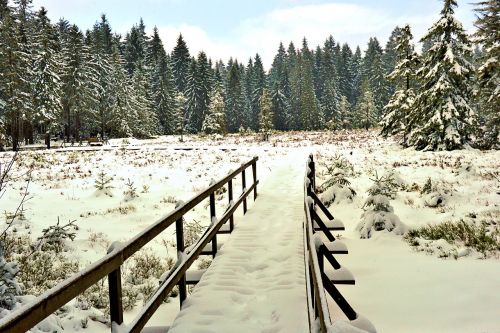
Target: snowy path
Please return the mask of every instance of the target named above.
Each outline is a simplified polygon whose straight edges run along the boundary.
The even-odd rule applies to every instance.
[[[187,333],[191,332],[210,333],[258,332],[289,333],[308,331],[307,304],[305,283],[302,233],[303,209],[303,177],[306,155],[297,151],[282,159],[259,189],[259,197],[244,217],[238,219],[235,229],[205,275],[185,302],[182,309],[168,333]]]

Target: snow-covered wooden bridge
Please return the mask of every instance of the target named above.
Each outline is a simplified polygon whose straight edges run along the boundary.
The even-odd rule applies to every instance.
[[[344,226],[336,221],[314,193],[315,171],[313,158],[294,151],[275,168],[265,184],[259,188],[259,197],[247,213],[247,197],[252,194],[257,199],[257,158],[253,159],[187,202],[178,205],[175,210],[149,227],[125,244],[114,244],[106,257],[48,291],[33,302],[0,320],[0,332],[25,332],[102,278],[108,277],[112,332],[161,332],[176,333],[199,332],[209,333],[240,332],[376,332],[371,323],[356,313],[336,288],[334,284],[354,284],[354,277],[335,258],[347,252],[347,248],[332,235],[331,230],[342,230]],[[176,224],[177,247],[179,255],[177,263],[161,280],[159,288],[132,322],[124,324],[120,271],[122,263],[169,226]],[[183,228],[183,215],[207,198],[210,202],[211,225],[196,244],[188,249],[184,249]],[[147,327],[148,321],[175,286],[179,287],[180,312],[173,322],[160,327]],[[227,209],[220,215],[215,211],[215,191],[227,185],[229,201]],[[210,255],[215,258],[207,271],[187,270],[199,255]],[[345,314],[344,320],[331,320],[329,306],[336,306]],[[240,176],[242,180],[242,194],[233,198],[233,179]],[[234,224],[234,213],[241,204],[246,214]],[[222,247],[216,236],[222,233],[231,233]],[[186,284],[197,284],[192,294],[187,297]],[[252,184],[247,187],[246,170],[252,170]]]

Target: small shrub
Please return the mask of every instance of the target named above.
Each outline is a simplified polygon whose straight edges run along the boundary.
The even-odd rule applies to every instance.
[[[422,188],[420,192],[422,194],[429,194],[433,191],[431,178],[429,177],[426,182]]]
[[[131,273],[128,277],[128,282],[134,285],[138,285],[142,284],[151,277],[159,279],[160,277],[166,269],[164,264],[162,262],[161,258],[149,250],[144,249],[138,252],[131,258],[132,264],[129,270]]]
[[[203,258],[199,261],[198,266],[198,268],[199,270],[208,269],[210,266],[212,262],[212,259],[208,258]]]
[[[460,245],[472,248],[486,257],[500,250],[500,235],[488,231],[485,224],[477,225],[474,223],[468,223],[461,219],[459,222],[446,222],[436,225],[429,225],[416,229],[410,230],[404,238],[410,245],[415,246],[419,245],[418,239],[433,240],[438,240],[442,239],[451,244]]]
[[[98,174],[98,178],[95,181],[95,188],[100,191],[108,191],[112,189],[113,187],[111,184],[113,177],[108,177],[103,170]]]
[[[76,232],[73,232],[78,230],[78,226],[75,224],[75,220],[71,221],[64,225],[60,225],[59,217],[57,223],[57,224],[42,230],[42,235],[38,238],[38,242],[37,247],[43,251],[53,251],[56,253],[60,253],[65,249],[65,245],[67,240],[73,241],[76,236]]]
[[[126,189],[123,193],[126,201],[132,200],[138,196],[136,187],[135,187],[133,182],[129,179],[128,178],[126,184]]]

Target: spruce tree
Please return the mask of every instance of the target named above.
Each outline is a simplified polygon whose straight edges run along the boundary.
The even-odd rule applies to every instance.
[[[414,106],[415,96],[415,76],[418,64],[418,57],[415,51],[412,41],[413,38],[409,24],[400,29],[400,34],[397,36],[395,50],[398,62],[393,71],[388,77],[395,85],[397,89],[387,104],[384,108],[385,115],[381,122],[381,134],[385,137],[403,132],[403,145],[406,145],[406,140],[409,128],[408,123],[409,115]]]
[[[357,122],[358,126],[367,130],[377,124],[377,109],[374,96],[367,81],[365,81],[362,86],[362,95],[360,100],[358,104],[357,113]]]
[[[398,26],[396,26],[391,33],[384,49],[382,58],[385,78],[394,71],[398,58],[396,47],[398,44],[398,37],[401,32],[401,28]],[[386,80],[386,84],[387,88],[386,93],[383,97],[383,103],[387,104],[389,100],[390,96],[392,96],[396,90],[396,82],[390,80]]]
[[[226,91],[226,117],[228,129],[229,133],[236,133],[243,124],[242,120],[243,118],[244,106],[243,93],[244,93],[241,80],[241,75],[238,63],[234,62],[231,67],[228,74],[227,84]]]
[[[259,132],[263,134],[263,138],[265,141],[269,141],[269,138],[272,132],[273,126],[272,102],[271,96],[267,88],[262,90],[262,95],[260,99]]]
[[[339,79],[337,74],[334,57],[333,39],[327,39],[324,45],[322,52],[321,66],[322,78],[321,77],[322,83],[322,95],[319,99],[323,115],[328,122],[329,129],[334,122],[336,128],[339,121],[339,104],[340,100],[338,82]]]
[[[274,58],[270,71],[269,78],[270,91],[272,100],[272,110],[274,117],[273,123],[275,128],[281,130],[287,130],[290,116],[290,108],[289,104],[290,97],[290,93],[289,70],[287,66],[287,59],[286,50],[281,42],[278,49],[278,52]]]
[[[259,54],[255,55],[252,73],[251,77],[252,83],[252,89],[249,93],[251,97],[251,104],[250,125],[254,131],[258,130],[259,126],[259,115],[261,111],[260,108],[260,101],[263,91],[266,87],[266,76],[261,58]]]
[[[429,30],[422,40],[435,40],[434,44],[428,51],[423,61],[423,66],[416,74],[422,78],[422,86],[416,99],[416,107],[410,118],[411,132],[409,138],[409,144],[419,149],[432,150],[450,150],[460,148],[470,139],[476,125],[476,114],[470,105],[471,93],[471,82],[475,67],[471,64],[472,54],[472,45],[460,22],[454,18],[454,9],[457,5],[456,0],[444,0],[444,5],[439,19]]]
[[[55,32],[47,16],[47,12],[43,6],[36,15],[36,29],[33,56],[33,107],[34,105],[33,119],[37,124],[41,124],[47,133],[57,133],[59,126],[58,122],[61,118],[62,105],[61,104],[62,86],[60,76],[59,76],[61,60],[59,55],[56,51],[56,39]]]
[[[25,119],[24,117],[26,110],[32,110],[31,88],[29,84],[31,81],[31,62],[29,57],[29,53],[24,52],[25,47],[22,44],[23,33],[20,24],[17,23],[13,15],[6,13],[3,19],[0,23],[0,60],[0,89],[3,102],[2,112],[4,119],[5,133],[12,138],[12,144],[13,150],[18,150],[20,141],[22,139],[23,127]]]
[[[363,62],[363,78],[368,82],[370,91],[372,92],[375,101],[377,117],[381,117],[382,109],[387,103],[388,99],[388,90],[387,83],[384,76],[385,72],[382,59],[383,51],[377,38],[370,38]]]
[[[478,98],[480,110],[480,116],[481,120],[484,125],[484,131],[483,138],[480,138],[480,143],[483,147],[500,149],[500,42],[500,2],[496,0],[485,0],[477,3],[475,11],[479,14],[475,23],[478,29],[475,34],[476,41],[483,46],[483,51],[479,58],[480,65],[477,72],[479,88],[478,93]]]
[[[173,117],[174,129],[174,133],[180,135],[180,141],[183,142],[183,135],[185,131],[185,125],[186,103],[186,99],[183,93],[182,92],[178,92],[176,97],[175,98],[175,107]]]
[[[307,130],[316,130],[324,127],[324,118],[319,107],[319,104],[314,91],[313,72],[313,56],[308,47],[307,41],[304,37],[303,46],[298,57],[297,66],[299,68],[298,72],[301,76],[297,80],[299,81],[298,85],[299,91],[298,99],[299,97],[300,117],[300,126],[299,128]]]
[[[223,90],[221,86],[217,86],[213,91],[210,99],[210,103],[207,115],[205,117],[202,128],[202,132],[206,134],[224,134],[228,131],[226,130],[225,111],[225,104],[223,96]]]
[[[189,50],[181,34],[180,34],[177,40],[177,43],[172,52],[172,57],[173,72],[177,89],[180,92],[185,93],[186,91],[187,79],[189,71],[190,65],[191,60]]]
[[[361,50],[359,46],[357,46],[351,62],[352,84],[352,91],[350,96],[346,96],[349,98],[350,97],[349,103],[352,105],[356,105],[360,96],[361,92],[361,87],[363,79],[363,75],[362,71],[363,61],[361,53]]]
[[[98,72],[93,63],[89,47],[83,43],[83,35],[76,25],[72,25],[67,32],[61,30],[60,40],[63,62],[61,78],[62,80],[62,122],[65,128],[64,132],[69,136],[72,136],[76,141],[80,141],[82,135],[90,135],[91,132],[97,118],[97,105],[98,101],[94,93],[101,90],[98,78]]]

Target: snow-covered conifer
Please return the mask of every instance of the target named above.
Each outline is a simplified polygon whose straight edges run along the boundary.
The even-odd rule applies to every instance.
[[[185,131],[185,121],[186,99],[183,93],[182,92],[178,92],[176,97],[175,98],[175,107],[173,117],[174,128],[174,132],[175,134],[179,134],[181,135],[180,140],[182,143],[183,139],[183,135]]]
[[[472,45],[460,22],[454,16],[454,8],[458,6],[456,0],[444,0],[444,5],[439,19],[429,30],[422,40],[434,40],[433,44],[423,59],[423,66],[417,73],[418,77],[422,78],[422,85],[415,102],[416,107],[410,116],[409,126],[412,128],[409,137],[409,144],[419,149],[430,150],[450,150],[460,148],[470,139],[477,123],[476,114],[472,108],[470,101],[472,94],[472,80],[474,72],[474,67],[470,61],[472,57]]]
[[[375,104],[374,96],[367,83],[363,84],[363,93],[359,102],[357,109],[357,120],[358,126],[367,130],[377,124],[377,108]]]
[[[381,134],[385,137],[403,132],[403,140],[403,145],[406,145],[406,139],[408,132],[408,126],[407,126],[409,114],[412,110],[415,99],[414,83],[415,79],[416,68],[418,64],[418,57],[414,49],[412,42],[412,35],[409,24],[399,30],[399,34],[396,38],[396,45],[395,50],[397,57],[397,63],[393,71],[387,78],[394,82],[396,87],[396,91],[390,99],[388,103],[384,108],[385,114],[381,122]]]
[[[56,132],[59,127],[57,122],[61,120],[62,108],[61,100],[62,94],[62,85],[60,77],[58,73],[61,71],[61,58],[60,54],[56,52],[56,45],[55,32],[47,16],[47,11],[42,7],[36,16],[36,29],[34,41],[33,58],[33,79],[32,83],[34,111],[32,115],[35,124],[44,126],[46,132]]]
[[[484,125],[484,134],[480,140],[482,146],[487,147],[500,148],[500,28],[500,2],[496,0],[484,0],[477,3],[476,10],[479,14],[475,24],[478,29],[475,34],[476,41],[483,46],[482,55],[479,60],[480,64],[477,73],[479,86],[478,95],[479,99],[480,117]]]
[[[260,98],[260,115],[259,130],[263,135],[264,141],[268,141],[273,129],[272,100],[269,91],[265,88],[262,93],[262,95]]]
[[[202,131],[206,134],[226,134],[225,109],[225,104],[224,99],[222,93],[222,87],[218,86],[213,90],[208,112],[203,122]]]
[[[361,221],[356,228],[360,233],[361,238],[371,238],[373,231],[377,231],[386,230],[400,235],[406,233],[406,227],[394,213],[394,209],[390,204],[390,200],[394,197],[398,181],[393,173],[389,173],[381,177],[376,174],[373,180],[374,184],[368,189],[368,197],[363,205],[364,211],[361,217]]]

